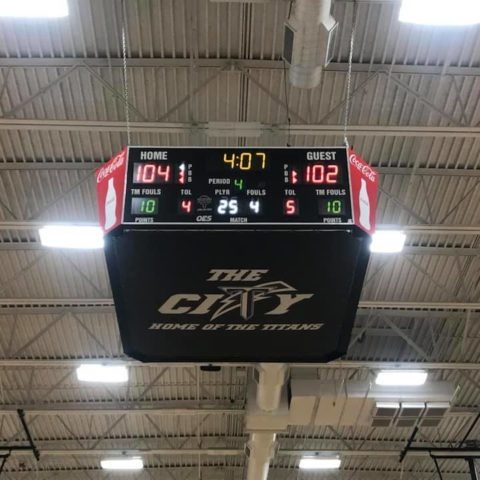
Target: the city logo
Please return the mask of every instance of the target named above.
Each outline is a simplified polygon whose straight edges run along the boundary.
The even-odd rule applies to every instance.
[[[269,271],[260,269],[214,269],[209,271],[210,277],[205,281],[212,282],[230,283],[217,287],[222,293],[181,293],[170,296],[158,309],[161,314],[168,315],[204,315],[211,314],[210,320],[214,320],[236,309],[244,320],[248,320],[253,317],[256,305],[265,300],[274,299],[278,302],[274,308],[264,314],[269,315],[283,315],[289,312],[292,306],[313,297],[312,293],[297,293],[297,289],[282,281],[273,281],[262,283],[258,283]],[[242,282],[240,286],[231,284]]]

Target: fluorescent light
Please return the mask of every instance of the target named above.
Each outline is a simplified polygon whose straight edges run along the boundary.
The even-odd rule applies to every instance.
[[[104,244],[103,232],[99,226],[64,225],[49,225],[39,229],[40,240],[42,245],[48,247],[79,249],[96,249],[103,248]]]
[[[128,369],[122,365],[112,365],[90,364],[83,364],[76,369],[77,380],[87,382],[117,383],[123,383],[128,381]]]
[[[381,402],[376,402],[376,408],[379,409],[389,409],[396,410],[400,408],[400,403],[398,402],[383,402],[379,401]]]
[[[370,247],[371,252],[378,253],[398,253],[402,251],[405,243],[406,237],[405,233],[403,231],[395,230],[377,230],[372,237],[372,241]]]
[[[300,460],[299,467],[301,469],[309,470],[320,469],[324,470],[325,469],[339,469],[342,461],[338,458],[314,457],[305,457]]]
[[[383,370],[378,373],[375,381],[377,385],[390,386],[419,386],[424,384],[427,378],[428,374],[426,371],[420,370],[400,370]]]
[[[479,0],[403,0],[400,10],[399,17],[399,21],[402,22],[426,25],[449,26],[453,26],[470,25],[480,23],[480,4]]]
[[[55,18],[68,16],[68,5],[67,0],[0,0],[0,17],[42,18],[55,17]]]
[[[105,459],[101,460],[101,465],[102,469],[109,470],[139,470],[143,469],[143,460],[139,457],[127,457],[123,458],[119,458]]]

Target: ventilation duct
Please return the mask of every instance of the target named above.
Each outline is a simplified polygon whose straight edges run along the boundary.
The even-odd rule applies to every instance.
[[[284,364],[263,363],[258,365],[254,372],[254,378],[256,385],[256,391],[253,396],[249,390],[246,428],[250,433],[250,437],[246,447],[246,452],[248,457],[247,480],[267,480],[270,462],[275,453],[276,445],[276,431],[280,431],[286,428],[285,418],[288,411],[286,389],[285,384],[288,367]]]
[[[331,14],[331,0],[296,0],[294,12],[284,25],[284,42],[283,57],[290,67],[289,78],[292,85],[299,88],[313,88],[319,85],[322,73],[322,68],[328,65],[333,55],[334,38],[338,25]]]
[[[258,384],[256,398],[258,407],[262,410],[269,412],[274,411],[279,407],[282,389],[285,382],[285,378],[287,369],[285,364],[277,363],[278,364],[268,363],[262,363],[255,371],[255,378]]]
[[[248,464],[247,471],[247,480],[267,480],[270,460],[273,458],[275,451],[275,445],[276,433],[261,432],[250,434],[250,439],[247,445]]]
[[[439,421],[450,408],[450,402],[454,395],[455,386],[452,382],[438,381],[432,381],[420,386],[397,387],[377,385],[367,381],[323,381],[310,378],[299,378],[294,376],[290,382],[290,399],[288,416],[285,420],[288,425],[304,425],[348,427],[357,425],[382,427],[393,426],[406,426],[421,420],[424,427]]]

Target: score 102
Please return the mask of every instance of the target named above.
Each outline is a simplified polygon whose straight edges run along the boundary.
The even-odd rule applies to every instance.
[[[284,168],[284,174],[285,182],[294,185],[304,184],[321,185],[335,185],[340,183],[340,170],[338,165],[333,163],[312,163],[301,167],[285,165]]]

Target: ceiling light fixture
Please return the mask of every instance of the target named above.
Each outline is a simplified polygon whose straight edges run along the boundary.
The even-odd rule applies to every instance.
[[[471,25],[480,23],[480,0],[402,0],[399,16],[399,21],[401,22],[425,25],[444,26],[454,26]]]
[[[339,469],[342,461],[338,458],[316,457],[305,457],[300,460],[299,467],[300,469],[309,470],[314,470]]]
[[[102,469],[109,470],[142,470],[144,466],[143,461],[140,457],[123,457],[117,458],[105,459],[101,460],[101,465]]]
[[[0,17],[34,18],[56,18],[68,16],[69,13],[67,0],[0,0]]]
[[[406,240],[406,235],[403,231],[397,230],[377,230],[372,237],[372,241],[370,247],[371,252],[376,253],[398,253],[402,251]]]
[[[89,382],[114,383],[124,383],[128,381],[128,370],[126,366],[122,365],[112,365],[90,364],[81,364],[76,371],[78,381]]]
[[[377,385],[388,386],[422,386],[426,381],[428,374],[425,370],[396,370],[383,370],[378,373],[375,382]]]
[[[390,412],[398,410],[400,407],[400,403],[398,402],[376,402],[376,409],[381,411],[386,415],[382,415],[377,413],[378,416],[390,416]]]
[[[65,225],[48,225],[39,229],[41,244],[46,247],[77,249],[96,249],[103,248],[104,244],[103,232],[99,226]]]

